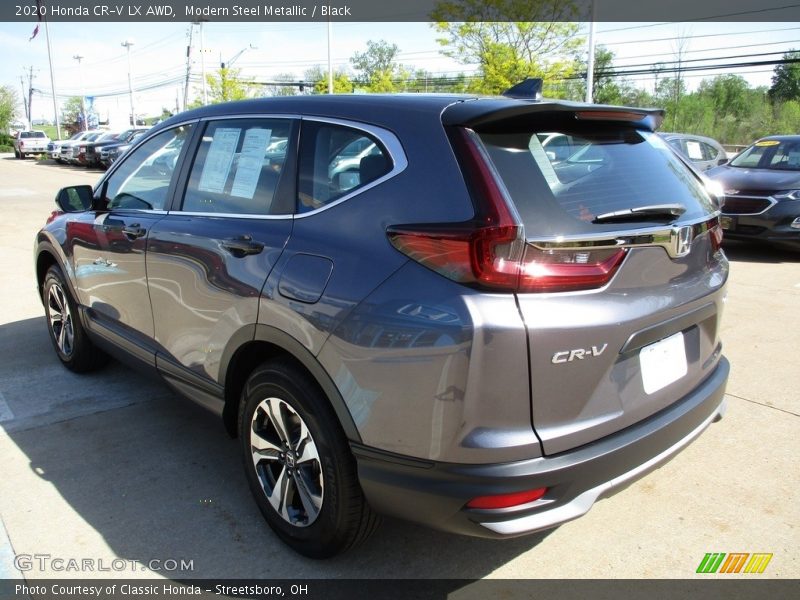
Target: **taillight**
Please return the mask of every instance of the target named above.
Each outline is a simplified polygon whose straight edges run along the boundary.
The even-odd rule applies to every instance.
[[[713,251],[716,252],[721,249],[723,238],[723,230],[718,218],[714,218],[709,224],[709,233],[711,246]]]
[[[545,495],[547,488],[539,488],[537,489],[500,495],[484,496],[478,497],[471,500],[466,504],[466,508],[481,509],[496,509],[513,507],[529,503],[539,499]]]
[[[397,249],[421,264],[457,282],[498,291],[513,292],[552,292],[586,290],[601,287],[609,281],[626,254],[625,249],[575,251],[545,250],[526,244],[522,227],[512,213],[496,180],[475,139],[467,130],[458,129],[451,138],[476,206],[476,218],[466,223],[402,225],[387,228],[387,236]]]
[[[20,140],[19,144],[20,148],[24,147],[24,141]]]

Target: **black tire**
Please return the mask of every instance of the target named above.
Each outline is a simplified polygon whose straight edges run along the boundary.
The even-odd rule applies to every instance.
[[[88,372],[101,367],[108,362],[108,356],[94,345],[88,337],[81,323],[76,304],[72,298],[61,271],[57,266],[51,266],[47,273],[43,285],[43,299],[49,335],[57,355],[64,366],[75,372]]]
[[[379,519],[367,504],[359,484],[355,462],[343,431],[325,395],[303,370],[289,360],[281,359],[263,364],[251,374],[244,388],[239,412],[239,434],[247,479],[258,506],[267,522],[280,539],[300,554],[312,558],[327,558],[343,552],[366,539],[377,527]],[[280,433],[275,423],[281,421],[286,435]],[[281,499],[276,492],[285,491]]]

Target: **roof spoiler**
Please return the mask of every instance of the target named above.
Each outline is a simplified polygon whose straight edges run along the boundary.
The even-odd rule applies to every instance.
[[[528,78],[523,81],[513,86],[502,93],[502,96],[517,99],[540,100],[542,96],[543,79],[539,78]]]

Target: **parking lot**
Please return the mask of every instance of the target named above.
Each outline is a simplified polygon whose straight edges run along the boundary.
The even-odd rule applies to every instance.
[[[366,544],[338,558],[318,563],[293,554],[270,532],[251,498],[241,467],[237,444],[227,437],[219,420],[173,394],[167,387],[117,363],[86,377],[63,370],[51,347],[37,293],[32,256],[34,236],[52,210],[54,193],[63,185],[96,182],[101,172],[0,154],[0,203],[4,216],[0,237],[0,454],[3,466],[0,481],[0,577],[18,577],[13,555],[48,555],[53,558],[91,559],[106,566],[121,558],[127,566],[113,571],[114,576],[153,577],[153,566],[184,562],[186,568],[163,570],[156,575],[172,578],[381,578],[692,578],[706,552],[773,553],[773,557],[761,578],[800,578],[800,472],[796,460],[800,437],[800,371],[797,360],[797,322],[800,303],[800,254],[739,244],[725,247],[731,262],[729,293],[722,331],[724,352],[732,364],[727,415],[669,463],[618,494],[597,504],[586,516],[550,532],[504,541],[481,540],[440,533],[389,519]],[[49,560],[32,560],[26,578],[94,576],[91,572],[58,571]]]

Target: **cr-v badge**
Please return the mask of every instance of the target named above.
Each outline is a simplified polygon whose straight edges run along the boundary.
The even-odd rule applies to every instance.
[[[571,362],[575,360],[583,360],[584,358],[599,357],[606,349],[609,344],[605,343],[600,347],[593,346],[589,349],[576,349],[565,351],[556,352],[552,358],[552,363],[557,364]]]

